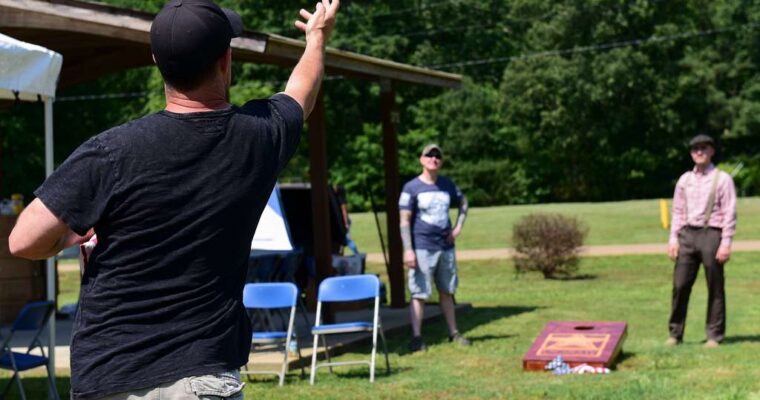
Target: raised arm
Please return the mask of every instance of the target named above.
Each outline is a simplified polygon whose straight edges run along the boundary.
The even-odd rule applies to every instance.
[[[51,212],[39,199],[35,199],[25,209],[19,217],[16,224],[9,237],[9,246],[11,254],[15,256],[30,259],[44,259],[55,255],[64,248],[87,241],[94,234],[92,229],[84,236],[80,236],[70,230],[68,226]]]
[[[340,5],[340,0],[322,0],[317,4],[315,12],[311,13],[304,9],[300,9],[300,15],[306,22],[296,21],[294,25],[305,33],[306,46],[303,54],[290,76],[286,86],[285,93],[294,99],[303,107],[304,119],[308,118],[314,106],[324,72],[324,63],[325,47],[334,27],[336,15]]]

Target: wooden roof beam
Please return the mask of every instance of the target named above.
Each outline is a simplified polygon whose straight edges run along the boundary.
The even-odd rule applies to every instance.
[[[139,45],[149,50],[149,33],[153,15],[145,12],[77,0],[0,0],[0,29],[13,31],[21,41],[25,39],[25,33],[39,37],[41,31],[62,31],[119,40]],[[327,73],[375,80],[388,79],[444,87],[460,87],[462,76],[381,59],[328,47],[325,62]],[[245,31],[243,37],[233,39],[231,43],[235,60],[280,65],[294,65],[303,53],[305,42],[276,35]],[[111,67],[95,68],[88,78],[96,77],[94,71],[109,72],[144,65],[144,60],[137,62],[120,62],[114,59]],[[65,54],[67,43],[64,41],[58,41],[51,49]],[[82,47],[81,41],[68,45]],[[68,64],[64,60],[64,76]],[[97,62],[110,62],[105,58]]]

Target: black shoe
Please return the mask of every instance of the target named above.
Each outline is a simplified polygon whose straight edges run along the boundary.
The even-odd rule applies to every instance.
[[[422,337],[416,336],[418,337],[413,337],[410,343],[409,344],[409,351],[412,353],[420,351],[426,351],[427,349],[426,345],[423,340]]]
[[[461,346],[470,346],[471,344],[470,340],[461,335],[459,332],[458,332],[453,335],[449,337],[449,342],[453,342],[458,344]]]

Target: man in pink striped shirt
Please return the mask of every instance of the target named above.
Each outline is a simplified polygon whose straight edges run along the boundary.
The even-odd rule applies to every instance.
[[[708,135],[701,134],[694,137],[689,143],[691,157],[695,164],[694,168],[681,176],[676,186],[673,200],[671,229],[669,243],[669,257],[675,261],[673,284],[672,309],[669,321],[670,338],[665,343],[669,346],[679,345],[682,341],[691,289],[696,279],[700,264],[704,265],[708,288],[708,303],[705,348],[717,347],[724,338],[725,328],[725,320],[724,265],[730,258],[732,239],[735,233],[736,219],[736,197],[734,184],[730,175],[717,169],[711,162],[716,150],[714,140]]]

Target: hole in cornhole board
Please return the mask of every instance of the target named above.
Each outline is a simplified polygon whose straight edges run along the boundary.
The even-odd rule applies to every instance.
[[[573,328],[576,330],[585,331],[589,330],[593,330],[595,328],[592,326],[583,325],[581,326],[577,326]]]

